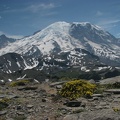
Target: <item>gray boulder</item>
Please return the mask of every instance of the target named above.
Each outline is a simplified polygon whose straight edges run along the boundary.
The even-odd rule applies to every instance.
[[[86,112],[82,112],[79,114],[75,114],[67,115],[62,119],[65,120],[120,120],[120,116],[119,113],[115,112],[111,109],[107,109],[103,110],[104,109],[100,110]]]

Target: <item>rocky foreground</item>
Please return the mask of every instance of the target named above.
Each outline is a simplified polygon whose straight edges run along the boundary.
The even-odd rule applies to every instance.
[[[17,86],[11,87],[8,82],[4,85],[0,85],[0,120],[91,120],[120,120],[120,89],[109,89],[100,94],[93,94],[91,98],[85,98],[81,97],[75,101],[70,101],[57,95],[57,91],[61,88],[61,84],[63,84],[63,82],[54,83],[48,82],[39,83],[37,82],[31,82],[23,86]],[[117,77],[117,81],[118,83],[120,81],[120,77]],[[116,79],[116,78],[113,78],[113,82]],[[106,79],[105,82],[107,81]]]

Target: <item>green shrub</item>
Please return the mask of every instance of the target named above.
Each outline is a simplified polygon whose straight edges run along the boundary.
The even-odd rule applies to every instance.
[[[96,86],[95,85],[88,82],[84,80],[75,80],[67,82],[66,82],[63,86],[59,93],[60,95],[69,99],[72,100],[76,99],[82,96],[91,96],[92,95],[94,91]]]
[[[96,88],[94,92],[96,94],[102,94],[104,91],[105,90],[107,89],[106,85],[96,84]]]
[[[30,82],[29,80],[16,80],[18,81],[14,81],[10,83],[11,88],[12,87],[19,86],[23,86]]]
[[[4,98],[0,100],[0,102],[7,103],[11,100],[8,98]]]
[[[120,88],[120,82],[115,82],[113,85],[114,88]]]
[[[120,87],[120,83],[118,82],[114,82],[116,83],[112,83],[101,85],[105,87],[103,88],[110,89],[119,89]]]
[[[116,83],[113,83],[109,84],[111,83],[107,84],[98,84],[97,83],[96,88],[94,92],[94,93],[99,94],[103,93],[106,89],[119,89],[120,87],[120,83],[118,82],[114,82]]]

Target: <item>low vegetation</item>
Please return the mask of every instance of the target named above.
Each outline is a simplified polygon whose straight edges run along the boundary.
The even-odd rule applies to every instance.
[[[106,86],[107,89],[115,89],[113,88],[118,89],[120,88],[120,82],[116,82],[112,84],[107,84],[103,86]]]
[[[114,107],[112,108],[115,112],[119,112],[120,110],[119,108]]]
[[[83,109],[78,109],[76,110],[75,110],[71,113],[75,114],[80,113],[86,111]]]
[[[23,86],[30,82],[29,80],[19,80],[11,82],[9,86],[12,87],[19,86]]]
[[[7,107],[8,107],[9,104],[8,104],[10,100],[11,99],[5,98],[4,98],[0,100],[0,111]]]

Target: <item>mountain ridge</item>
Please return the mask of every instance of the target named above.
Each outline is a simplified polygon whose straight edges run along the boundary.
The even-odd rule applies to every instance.
[[[0,49],[6,46],[10,43],[12,43],[16,41],[16,39],[10,38],[3,34],[1,35],[0,36]]]

